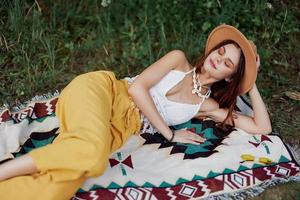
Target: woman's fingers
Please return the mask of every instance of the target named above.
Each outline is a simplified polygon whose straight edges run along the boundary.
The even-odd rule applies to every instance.
[[[198,141],[193,139],[189,139],[188,138],[187,143],[198,145],[204,142],[201,141]]]
[[[188,133],[190,137],[189,138],[196,141],[200,142],[204,142],[206,139],[190,131],[187,131],[190,133]]]
[[[177,142],[193,144],[198,145],[206,141],[206,139],[195,133],[191,131],[184,129],[180,129],[182,130],[176,130],[178,131],[174,132],[178,134],[175,134],[174,141]]]
[[[260,69],[260,57],[258,53],[256,59],[257,70],[259,71]]]
[[[196,142],[192,140],[189,140],[188,143],[192,144],[199,145],[199,142]]]
[[[199,145],[199,142],[197,142],[192,139],[186,138],[181,138],[183,139],[179,142],[187,144],[192,144]]]

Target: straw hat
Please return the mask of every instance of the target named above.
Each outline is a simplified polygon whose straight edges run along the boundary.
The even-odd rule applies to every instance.
[[[241,95],[247,92],[251,89],[255,82],[257,77],[257,71],[256,62],[257,52],[255,44],[250,40],[247,39],[239,30],[232,26],[225,24],[221,24],[212,30],[208,37],[206,44],[205,51],[205,55],[214,47],[221,42],[229,39],[235,41],[240,47],[245,57],[245,68],[244,77],[242,78],[241,85],[241,89],[239,93]]]

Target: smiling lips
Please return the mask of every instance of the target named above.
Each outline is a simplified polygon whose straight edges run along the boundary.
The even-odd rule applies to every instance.
[[[211,66],[216,69],[216,66],[210,58],[210,60]]]

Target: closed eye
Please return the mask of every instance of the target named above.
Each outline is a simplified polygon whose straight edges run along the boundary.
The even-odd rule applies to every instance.
[[[224,55],[226,53],[226,49],[223,45],[223,47],[219,48],[218,52],[220,55]],[[230,68],[234,66],[234,65],[230,58],[228,58],[228,62],[225,61],[225,65]]]
[[[225,65],[230,68],[233,66],[231,65],[230,62],[225,61]]]
[[[225,52],[224,47],[221,47],[221,49],[220,47],[218,51],[219,55],[224,55]]]

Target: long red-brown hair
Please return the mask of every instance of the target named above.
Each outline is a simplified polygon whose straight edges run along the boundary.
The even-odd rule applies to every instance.
[[[229,111],[226,117],[223,122],[219,123],[216,125],[221,126],[221,128],[226,129],[231,128],[235,126],[233,118],[233,112],[236,106],[237,98],[238,95],[239,97],[240,86],[241,81],[243,77],[245,69],[245,58],[243,53],[241,50],[241,55],[238,63],[237,70],[232,76],[231,74],[231,82],[229,82],[225,81],[225,79],[218,81],[212,84],[211,89],[211,97],[216,100],[219,104],[220,109],[221,108],[228,108]],[[237,47],[240,48],[238,44],[234,41],[232,40],[224,40],[209,51],[206,55],[204,53],[197,61],[196,59],[196,64],[193,65],[196,66],[196,71],[197,73],[201,72],[201,68],[202,68],[205,60],[211,52],[227,44],[233,44]],[[225,122],[230,118],[231,126],[226,125]]]

